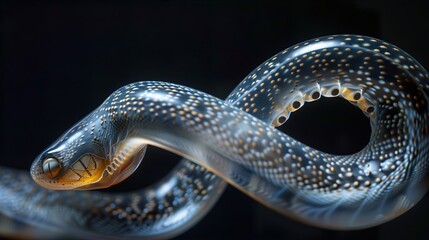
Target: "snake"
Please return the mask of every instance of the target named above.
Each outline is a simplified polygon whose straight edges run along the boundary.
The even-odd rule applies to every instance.
[[[429,152],[429,124],[428,118],[429,74],[414,58],[396,46],[375,38],[357,35],[331,35],[299,43],[273,56],[256,68],[223,100],[186,86],[160,81],[144,81],[128,84],[115,91],[98,107],[69,129],[35,159],[29,173],[1,166],[0,171],[0,213],[34,226],[74,233],[78,237],[133,238],[169,238],[179,235],[193,226],[206,215],[222,194],[227,185],[233,186],[260,203],[292,219],[318,227],[340,230],[362,229],[382,224],[399,216],[416,205],[428,190]],[[368,117],[372,130],[369,143],[355,154],[337,155],[317,150],[283,133],[277,128],[286,123],[294,112],[323,97],[343,98],[358,108]],[[148,145],[164,149],[184,157],[171,172],[152,186],[131,192],[115,193],[96,191],[80,191],[106,188],[127,179],[143,160]]]

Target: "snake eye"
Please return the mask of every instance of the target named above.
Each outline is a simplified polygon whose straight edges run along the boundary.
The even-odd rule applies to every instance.
[[[62,167],[59,161],[55,158],[48,158],[44,160],[42,166],[44,175],[49,178],[53,178],[57,176],[59,173]]]

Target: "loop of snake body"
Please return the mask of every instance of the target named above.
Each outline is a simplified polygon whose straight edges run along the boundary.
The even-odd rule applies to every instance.
[[[398,216],[411,208],[423,197],[427,190],[429,163],[428,111],[429,75],[420,64],[402,50],[386,42],[369,37],[352,35],[337,35],[318,38],[295,45],[273,56],[250,73],[235,89],[225,101],[191,88],[166,82],[146,81],[129,84],[115,91],[96,109],[80,121],[38,156],[31,168],[31,175],[37,184],[33,183],[28,175],[5,167],[0,167],[0,211],[7,216],[19,219],[29,224],[72,232],[81,237],[102,236],[106,237],[167,238],[175,236],[190,228],[210,210],[228,183],[263,204],[283,214],[308,224],[331,229],[359,229],[381,224]],[[286,123],[289,116],[307,103],[318,100],[322,97],[342,97],[362,110],[370,120],[372,131],[370,141],[364,149],[352,155],[333,155],[311,148],[279,131],[276,127]],[[146,189],[127,193],[111,193],[92,191],[53,191],[58,190],[85,190],[109,187],[127,178],[136,169],[143,158],[147,145],[153,145],[186,157],[160,182]]]

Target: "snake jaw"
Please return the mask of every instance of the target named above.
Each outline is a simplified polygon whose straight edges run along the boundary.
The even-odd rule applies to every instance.
[[[103,170],[107,160],[92,154],[85,154],[68,167],[64,167],[64,163],[57,159],[52,157],[47,158],[40,164],[35,164],[32,168],[32,177],[38,184],[45,188],[53,190],[66,190],[79,189],[83,186],[90,184],[99,182],[102,177]]]
[[[80,189],[94,189],[107,188],[113,185],[117,184],[121,182],[130,176],[137,168],[140,164],[146,152],[147,144],[145,140],[140,138],[129,137],[115,144],[111,148],[111,159],[107,160],[105,165],[103,166],[101,175],[99,181],[88,184],[79,188]]]
[[[140,164],[146,152],[147,146],[148,145],[141,145],[137,144],[128,155],[124,154],[122,155],[126,156],[121,162],[117,161],[116,165],[120,168],[116,170],[115,178],[109,186],[117,184],[121,182],[130,176],[137,168]],[[108,172],[107,167],[105,171],[107,174]]]
[[[86,184],[96,182],[100,180],[102,174],[101,174],[105,164],[103,159],[98,157],[91,154],[88,154],[83,156],[77,161],[72,164],[65,173],[59,180],[61,182],[73,182],[77,185],[81,186],[82,184]]]
[[[144,156],[147,146],[143,140],[138,138],[128,138],[112,146],[112,157],[105,159],[92,154],[85,154],[67,168],[63,174],[58,176],[55,184],[46,184],[46,182],[41,184],[44,188],[66,190],[87,190],[107,188],[124,180],[130,176],[137,168]],[[61,186],[61,188],[57,188],[56,185]]]

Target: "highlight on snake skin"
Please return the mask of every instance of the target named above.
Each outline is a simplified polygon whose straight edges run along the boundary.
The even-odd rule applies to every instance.
[[[213,207],[228,183],[255,200],[286,216],[311,225],[331,229],[360,229],[382,224],[399,216],[414,206],[426,193],[428,186],[429,114],[428,110],[429,74],[420,64],[404,51],[384,41],[364,36],[348,35],[337,35],[318,38],[295,45],[273,56],[254,70],[234,89],[225,101],[203,92],[178,84],[156,81],[145,81],[129,84],[112,93],[102,104],[70,129],[36,158],[31,168],[31,175],[35,183],[24,173],[4,167],[0,167],[0,212],[6,216],[29,225],[72,234],[80,237],[129,238],[168,238],[176,236],[192,227]],[[344,98],[357,107],[368,117],[372,130],[370,140],[364,149],[352,155],[333,155],[315,149],[290,137],[276,128],[287,123],[288,118],[306,104],[324,97]],[[143,159],[147,145],[153,145],[185,157],[172,171],[159,182],[145,189],[124,193],[112,193],[93,191],[53,191],[58,190],[85,190],[106,188],[124,180],[133,173]]]

